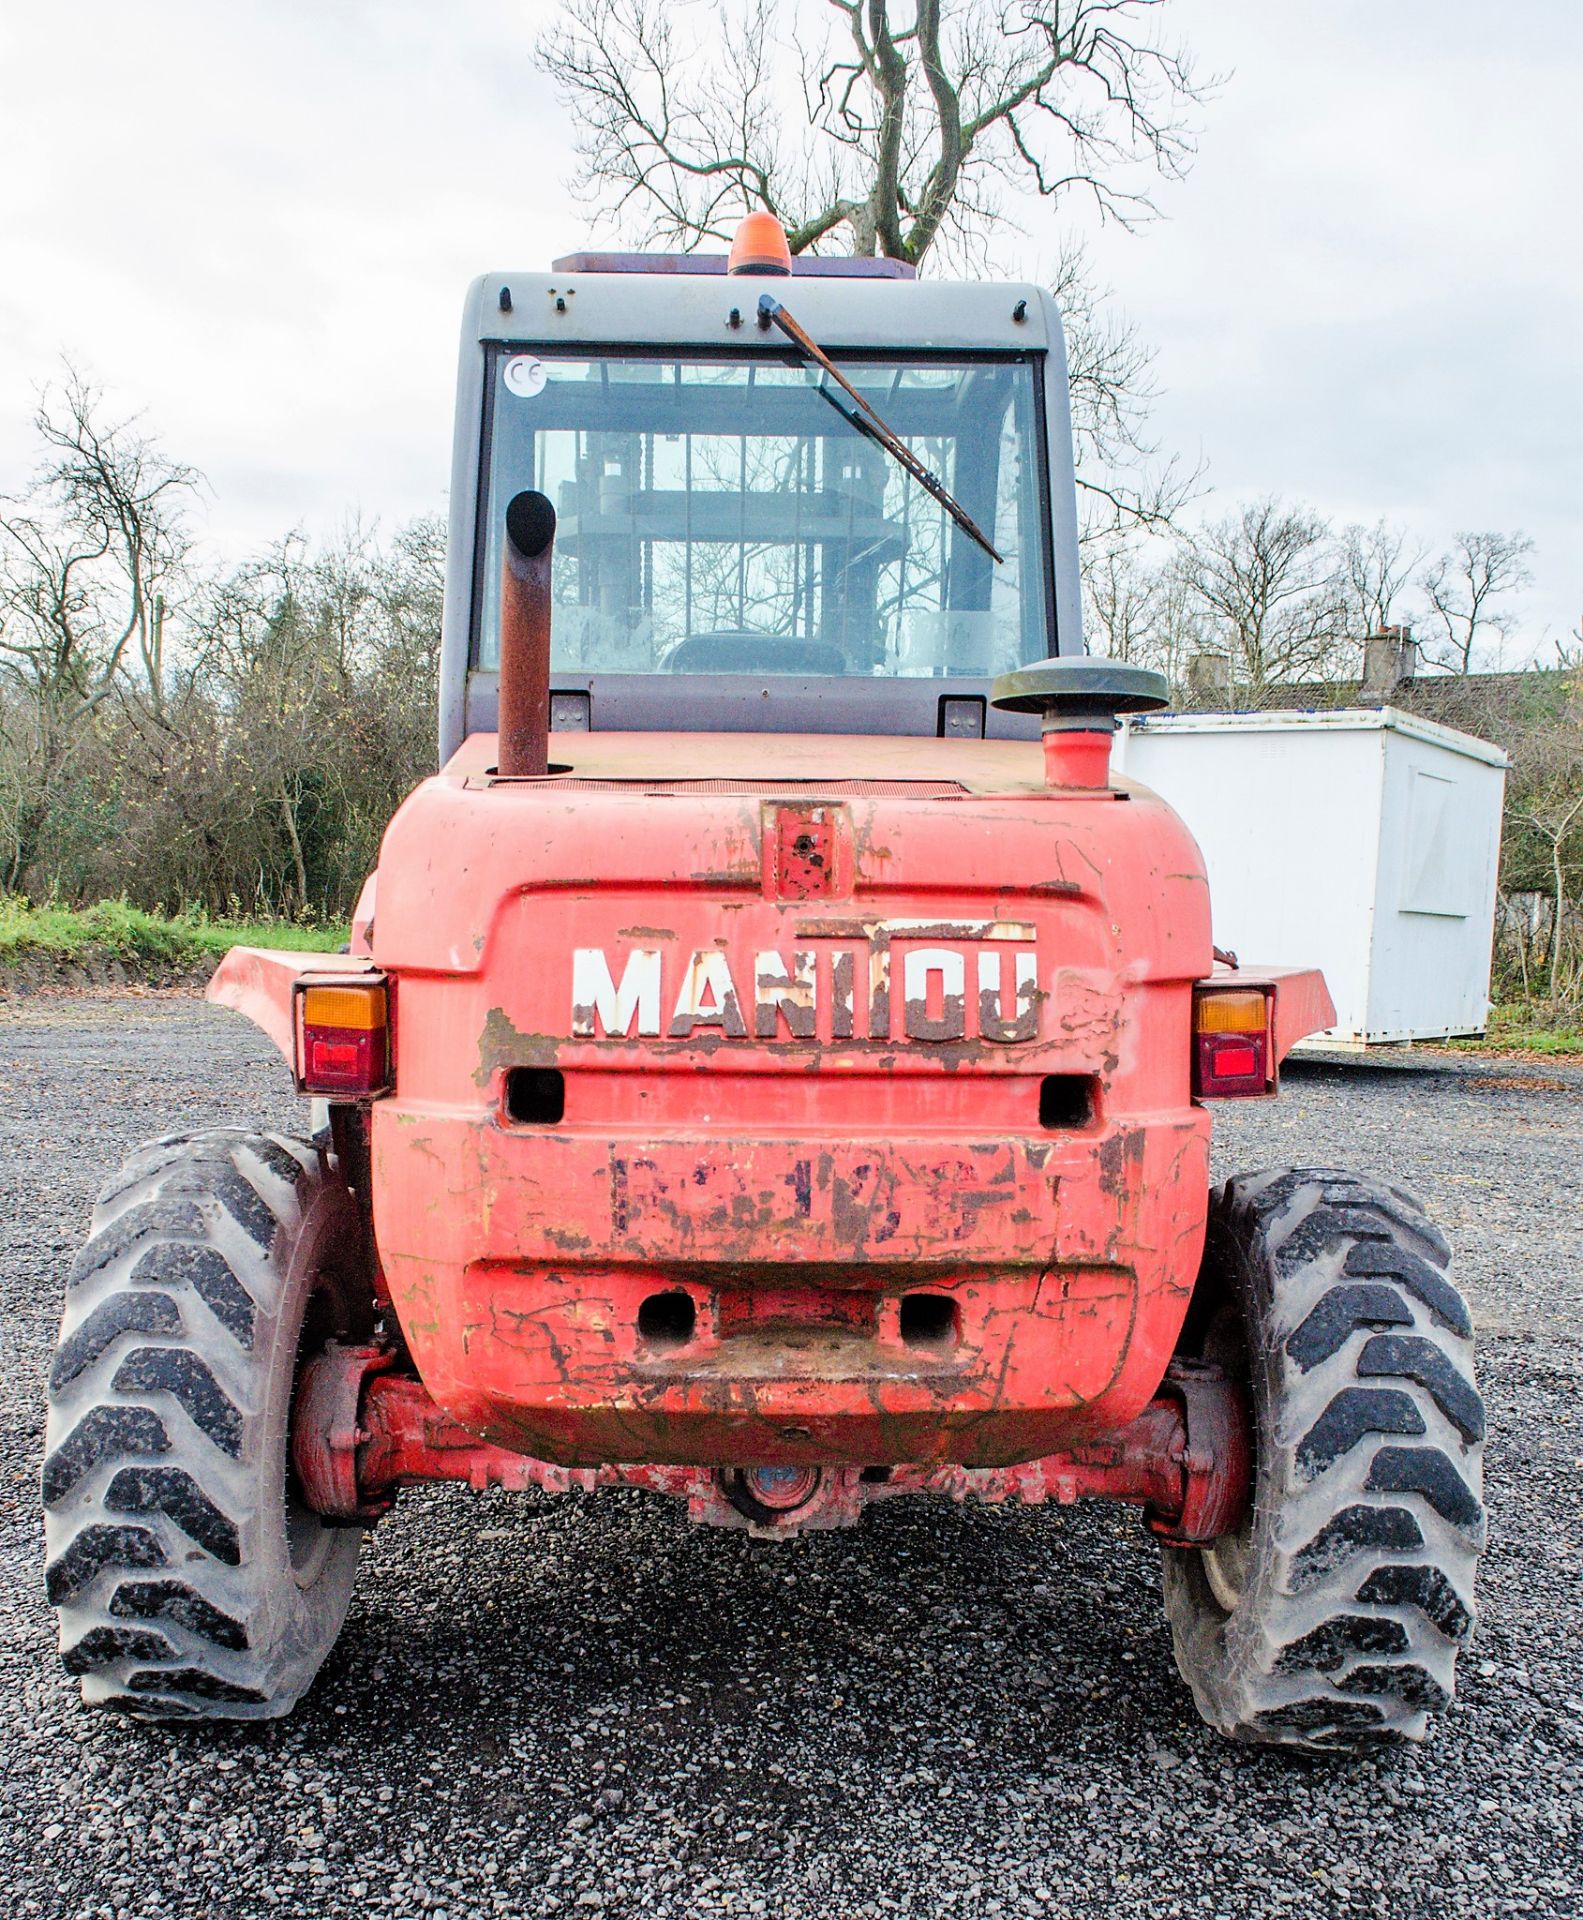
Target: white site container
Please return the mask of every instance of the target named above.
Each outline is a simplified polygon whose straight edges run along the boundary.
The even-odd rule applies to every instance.
[[[1157,791],[1181,816],[1206,856],[1216,944],[1250,963],[1314,965],[1322,969],[1337,1009],[1337,1026],[1308,1044],[1350,1047],[1483,1032],[1486,1023],[1506,754],[1485,741],[1389,707],[1380,710],[1143,716],[1126,724],[1116,743],[1115,768]]]

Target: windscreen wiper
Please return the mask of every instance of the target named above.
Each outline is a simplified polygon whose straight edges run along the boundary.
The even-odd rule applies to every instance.
[[[849,395],[859,412],[848,411],[824,387],[821,391],[852,426],[876,442],[926,490],[954,520],[999,565],[1003,557],[944,485],[913,453],[779,301],[766,293],[760,297],[758,310],[761,329],[774,325],[795,345],[807,361],[823,370]]]

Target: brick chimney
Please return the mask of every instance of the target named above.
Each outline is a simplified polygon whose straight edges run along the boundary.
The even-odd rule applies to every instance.
[[[1187,686],[1191,704],[1195,707],[1213,708],[1228,704],[1231,692],[1231,664],[1228,656],[1221,653],[1206,652],[1194,655],[1188,661]]]
[[[1414,678],[1416,650],[1409,628],[1400,624],[1381,628],[1364,640],[1364,664],[1360,694],[1365,699],[1389,700],[1399,687]]]

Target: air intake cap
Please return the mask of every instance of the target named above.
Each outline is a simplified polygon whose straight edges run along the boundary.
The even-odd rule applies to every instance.
[[[1119,715],[1158,709],[1169,705],[1169,684],[1163,674],[1128,662],[1077,655],[1051,658],[999,675],[991,684],[991,705],[1003,710],[1041,714],[1047,785],[1058,788],[1096,790],[1108,787],[1110,743]]]

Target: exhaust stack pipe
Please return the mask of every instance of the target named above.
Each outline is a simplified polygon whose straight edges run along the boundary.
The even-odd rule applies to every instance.
[[[556,516],[552,503],[542,492],[524,491],[515,495],[507,506],[500,597],[498,772],[499,777],[542,777],[548,770],[549,692],[551,623],[551,573]]]

